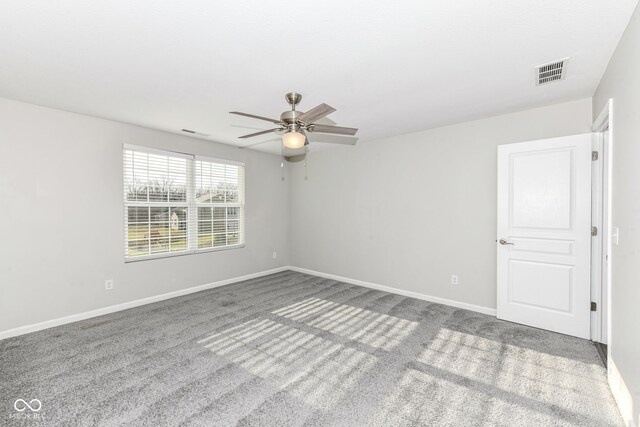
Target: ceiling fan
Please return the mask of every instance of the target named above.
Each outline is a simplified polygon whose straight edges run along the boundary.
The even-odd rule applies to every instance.
[[[280,119],[276,119],[245,113],[233,111],[229,113],[267,121],[276,124],[278,127],[238,137],[244,139],[275,132],[285,131],[282,137],[284,147],[295,149],[306,147],[309,143],[306,133],[323,133],[352,136],[356,134],[358,128],[352,128],[314,123],[318,120],[336,111],[333,107],[323,103],[306,112],[296,111],[296,105],[300,103],[303,95],[293,92],[285,94],[285,99],[291,106],[291,110],[285,111],[280,115]],[[285,157],[288,161],[298,161],[303,159],[305,154],[300,155]],[[352,145],[356,144],[355,140],[335,141],[331,143],[336,143]]]

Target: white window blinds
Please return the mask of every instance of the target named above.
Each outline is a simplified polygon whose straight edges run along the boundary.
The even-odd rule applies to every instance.
[[[191,253],[200,251],[240,246],[244,244],[244,164],[197,158],[191,155],[159,151],[142,147],[124,146],[125,260],[132,260]]]
[[[225,164],[196,159],[195,164],[195,202],[197,209],[197,229],[198,249],[235,245],[243,243],[244,227],[244,168],[239,165]]]

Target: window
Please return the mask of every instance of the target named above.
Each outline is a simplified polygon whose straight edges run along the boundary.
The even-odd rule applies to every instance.
[[[195,160],[195,204],[197,208],[197,227],[198,249],[236,245],[240,243],[241,230],[244,197],[241,184],[243,180],[243,168],[237,165],[223,164],[199,160]]]
[[[240,246],[244,245],[244,165],[240,163],[201,158],[186,154],[166,152],[140,147],[124,146],[125,260],[132,260],[191,253]]]

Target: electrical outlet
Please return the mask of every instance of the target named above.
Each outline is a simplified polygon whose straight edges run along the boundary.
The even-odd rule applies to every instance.
[[[277,252],[274,251],[272,254],[272,258],[275,259],[277,258]]]
[[[105,290],[112,290],[114,285],[114,283],[112,279],[108,279],[110,280],[106,280],[104,283]]]
[[[457,275],[451,275],[450,282],[453,285],[457,285],[459,283]]]

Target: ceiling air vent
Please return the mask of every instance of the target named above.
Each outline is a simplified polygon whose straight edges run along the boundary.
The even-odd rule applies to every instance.
[[[564,59],[541,65],[535,67],[536,73],[536,85],[538,86],[556,81],[565,79],[566,73],[566,69],[569,57]]]

